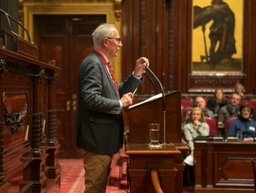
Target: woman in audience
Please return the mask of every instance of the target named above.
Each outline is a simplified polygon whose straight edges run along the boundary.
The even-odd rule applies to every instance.
[[[241,97],[242,100],[245,96],[244,91],[245,93],[245,91],[244,87],[241,83],[237,82],[234,89],[235,89],[235,93],[239,94]]]
[[[199,107],[194,107],[191,111],[190,115],[187,122],[184,127],[184,135],[185,139],[188,143],[188,145],[190,149],[190,154],[185,158],[184,162],[186,166],[183,173],[183,186],[187,186],[189,182],[193,182],[194,180],[194,171],[192,166],[194,165],[194,139],[198,136],[208,136],[209,134],[209,127],[207,123],[205,121],[203,110]],[[189,176],[187,175],[190,174]]]
[[[242,131],[242,140],[245,141],[255,141],[256,137],[256,122],[252,119],[254,114],[254,108],[251,103],[245,102],[247,103],[242,104],[240,108],[240,113],[237,120],[234,120],[231,124],[228,135],[229,136],[235,137],[237,132],[238,131]]]
[[[226,101],[224,93],[222,89],[216,89],[214,95],[214,97],[208,100],[207,104],[207,108],[213,112],[215,117],[218,115],[218,112],[221,107],[227,105],[227,99]]]
[[[194,143],[194,139],[198,136],[208,136],[209,134],[209,126],[206,122],[204,116],[204,114],[201,108],[197,107],[193,108],[190,114],[190,116],[186,125],[185,123],[184,130],[184,134],[185,138],[188,143],[188,145],[190,148],[191,153],[190,154],[184,161],[185,163],[189,165],[193,165],[193,159]]]

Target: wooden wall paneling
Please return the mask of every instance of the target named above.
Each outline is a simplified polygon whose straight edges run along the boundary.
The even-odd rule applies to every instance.
[[[149,58],[150,62],[150,67],[163,85],[165,91],[170,90],[181,89],[183,93],[187,90],[188,64],[188,34],[187,30],[188,26],[187,24],[188,14],[192,13],[188,9],[188,4],[187,0],[173,1],[162,0],[158,1],[154,0],[144,1],[146,0],[138,1],[128,1],[124,0],[122,10],[122,33],[123,37],[122,68],[122,80],[124,80],[133,69],[134,63],[131,58],[135,59],[141,56],[145,56]],[[137,98],[154,94],[154,90],[151,84],[147,80],[140,87],[137,93]],[[139,39],[135,34],[139,33]]]
[[[166,31],[164,31],[168,29],[168,23],[166,23],[168,14],[168,10],[167,1],[163,0],[158,1],[154,0],[146,1],[147,0],[135,1],[136,0],[130,1],[124,0],[122,4],[122,37],[123,41],[122,56],[122,80],[124,80],[133,70],[135,66],[135,62],[139,57],[144,56],[149,58],[150,63],[150,67],[155,74],[162,83],[166,91],[168,82],[167,61],[168,48],[167,43],[168,37]],[[155,94],[155,91],[149,81],[145,81],[139,88],[137,92],[137,96],[148,95]]]
[[[234,85],[238,81],[245,85],[247,93],[253,94],[255,87],[255,81],[252,81],[256,71],[254,63],[255,59],[255,38],[253,34],[256,34],[255,23],[255,1],[251,0],[244,0],[244,31],[243,44],[244,55],[243,60],[244,68],[242,73],[220,73],[221,75],[216,74],[196,73],[192,73],[192,36],[192,1],[184,0],[175,1],[173,0],[158,1],[152,0],[130,1],[124,0],[122,4],[122,37],[123,41],[122,64],[122,80],[124,80],[133,69],[135,59],[142,55],[150,58],[150,67],[160,80],[166,90],[173,90],[179,88],[183,93],[206,94],[211,94],[214,89],[219,87],[223,88],[225,92],[233,92]],[[149,82],[145,81],[140,87],[137,93],[137,98],[144,98],[155,93]]]
[[[171,89],[179,88],[182,92],[182,93],[186,91],[188,72],[187,74],[188,67],[188,63],[187,59],[191,54],[187,52],[188,40],[188,33],[189,33],[187,24],[187,15],[192,12],[187,8],[187,0],[183,0],[175,1],[174,0],[170,2],[169,24],[170,23],[168,31],[169,35],[170,42],[170,46],[169,48],[170,52],[169,57],[170,73],[173,77],[169,82]]]
[[[155,46],[151,46],[151,52],[154,53],[155,51],[155,58],[153,58],[153,64],[155,64],[155,73],[158,74],[159,79],[163,85],[163,88],[166,92],[168,89],[168,65],[166,65],[168,60],[167,61],[168,49],[168,44],[165,43],[168,42],[167,36],[168,35],[164,33],[167,28],[166,27],[168,23],[167,22],[167,7],[166,2],[165,0],[161,0],[156,2],[155,9],[156,14],[154,23],[155,23],[155,34],[150,35],[155,38],[155,42],[152,42],[156,45]],[[149,43],[151,43],[150,40]]]
[[[122,41],[123,45],[122,50],[122,72],[121,79],[124,80],[127,76],[129,72],[129,70],[132,70],[132,66],[128,65],[129,64],[130,64],[134,57],[133,56],[132,48],[133,46],[132,41],[130,41],[130,34],[132,34],[132,30],[133,26],[132,22],[128,22],[132,20],[132,15],[129,11],[134,9],[127,9],[130,8],[132,5],[133,1],[123,1],[122,4],[122,30],[120,35],[122,36]]]
[[[255,63],[256,59],[256,43],[255,45],[256,39],[256,35],[255,37],[256,31],[256,1],[252,0],[248,0],[250,1],[247,1],[245,6],[248,8],[246,8],[248,11],[248,20],[245,20],[245,22],[249,27],[248,32],[249,44],[247,50],[248,48],[248,61],[247,80],[247,89],[246,89],[248,93],[252,93],[256,94],[256,78],[255,80],[256,67]]]
[[[159,28],[157,36],[162,38],[156,41],[161,41],[161,45],[160,46],[159,44],[157,48],[161,51],[158,51],[159,56],[157,57],[163,59],[156,62],[161,62],[163,67],[162,73],[163,79],[164,90],[171,90],[171,88],[168,83],[170,77],[168,65],[168,61],[169,51],[168,46],[170,45],[169,42],[169,34],[164,32],[168,31],[168,16],[170,12],[168,11],[170,4],[169,2],[164,0],[161,7],[159,4],[159,8],[158,17],[161,18],[161,21],[157,22],[157,28]],[[167,41],[167,45],[166,43]]]

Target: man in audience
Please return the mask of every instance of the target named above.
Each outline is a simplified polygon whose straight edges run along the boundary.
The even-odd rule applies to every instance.
[[[241,96],[237,93],[233,93],[231,97],[231,98],[230,102],[226,105],[220,108],[218,116],[218,125],[220,128],[224,126],[229,118],[236,117],[238,116],[239,111],[240,107],[239,106],[241,98]]]
[[[208,118],[207,117],[213,118],[214,116],[213,112],[206,107],[206,102],[204,98],[199,96],[200,97],[196,97],[194,101],[194,105],[196,108],[196,106],[202,109],[204,116],[204,117]],[[183,127],[187,122],[187,121],[190,116],[191,111],[189,111],[186,115],[186,116],[182,124]]]

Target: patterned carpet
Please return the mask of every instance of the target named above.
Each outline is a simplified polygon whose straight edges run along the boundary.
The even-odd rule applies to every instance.
[[[60,159],[59,162],[61,166],[62,170],[61,181],[61,193],[83,193],[84,189],[84,176],[83,163],[81,159]],[[113,160],[111,166],[111,170],[107,188],[106,193],[126,193],[130,191],[128,191],[126,186],[122,186],[125,188],[123,189],[120,188],[119,179],[119,155],[117,154],[113,156]],[[183,193],[193,193],[193,187],[188,187],[184,188]]]
[[[61,181],[61,193],[83,193],[84,189],[84,176],[83,161],[80,159],[60,159],[59,162],[61,166],[62,170]],[[119,188],[119,168],[116,157],[119,155],[115,155],[112,162],[111,167],[110,177],[109,179],[107,188],[106,193],[126,193],[127,191]]]

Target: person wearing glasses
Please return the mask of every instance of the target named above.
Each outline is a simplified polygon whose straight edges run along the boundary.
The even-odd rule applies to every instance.
[[[131,74],[124,82],[119,84],[116,80],[109,62],[112,58],[116,57],[122,46],[121,38],[118,31],[114,25],[110,24],[100,24],[92,34],[94,49],[82,62],[79,70],[78,79],[78,106],[76,128],[76,144],[83,154],[83,160],[85,172],[85,189],[84,193],[104,193],[106,189],[109,170],[113,154],[117,153],[122,146],[123,142],[123,133],[124,131],[122,113],[122,109],[132,105],[134,95],[131,93],[143,82],[142,75],[149,64],[149,60],[144,57],[138,59],[134,70]]]

